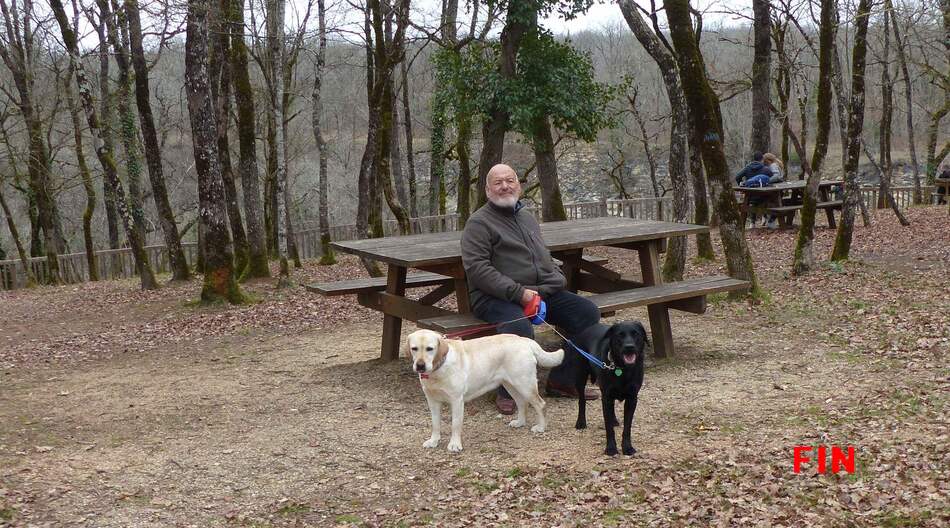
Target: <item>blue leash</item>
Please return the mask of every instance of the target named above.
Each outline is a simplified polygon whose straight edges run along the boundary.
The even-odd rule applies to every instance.
[[[546,315],[546,308],[545,304],[542,300],[538,310],[538,312],[531,318],[531,322],[536,325],[545,324],[589,361],[598,368],[606,370],[613,369],[613,367],[606,364],[595,356],[583,350],[559,332],[558,332],[556,328],[548,323],[544,318]]]

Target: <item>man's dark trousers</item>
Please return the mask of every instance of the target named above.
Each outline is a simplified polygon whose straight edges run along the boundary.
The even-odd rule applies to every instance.
[[[599,309],[592,301],[569,291],[563,290],[548,296],[542,296],[547,308],[547,322],[557,327],[570,339],[589,327],[599,322],[600,316]],[[475,316],[489,323],[502,323],[497,328],[497,333],[508,333],[534,339],[534,326],[528,319],[524,319],[523,306],[485,295],[472,309]],[[572,387],[574,382],[573,375],[563,364],[552,369],[549,375],[549,381],[565,387]],[[505,393],[504,389],[500,386],[499,393]],[[572,352],[565,349],[565,353]]]

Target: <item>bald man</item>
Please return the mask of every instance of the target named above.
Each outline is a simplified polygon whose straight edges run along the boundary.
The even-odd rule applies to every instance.
[[[466,223],[461,239],[461,253],[468,283],[472,313],[483,320],[499,324],[497,333],[509,333],[534,339],[533,324],[523,317],[523,307],[539,294],[547,305],[547,320],[571,338],[600,320],[599,310],[592,302],[565,289],[566,280],[559,267],[554,263],[541,235],[540,226],[532,214],[524,210],[520,201],[521,187],[516,173],[509,165],[499,164],[491,168],[486,177],[486,194],[489,202],[473,214]],[[572,372],[557,366],[548,376],[547,395],[576,397]],[[514,414],[516,404],[501,386],[495,401],[502,414]],[[589,389],[585,394],[588,399],[595,399],[597,394]]]

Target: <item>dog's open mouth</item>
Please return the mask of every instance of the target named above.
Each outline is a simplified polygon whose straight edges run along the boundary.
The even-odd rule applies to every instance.
[[[628,354],[623,354],[623,359],[625,364],[630,365],[634,364],[635,363],[637,358],[637,354],[635,353],[632,353]]]

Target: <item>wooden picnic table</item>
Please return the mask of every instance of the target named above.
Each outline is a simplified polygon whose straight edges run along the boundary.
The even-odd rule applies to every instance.
[[[708,226],[654,221],[640,221],[616,216],[540,224],[542,235],[553,257],[560,260],[570,290],[602,293],[598,305],[603,313],[630,306],[648,306],[654,351],[659,357],[673,352],[673,345],[668,309],[673,308],[698,313],[705,311],[705,294],[744,288],[748,283],[724,277],[714,277],[663,285],[659,254],[664,251],[668,238],[708,232]],[[391,361],[398,357],[403,319],[428,324],[428,328],[443,328],[453,320],[459,327],[480,322],[470,315],[469,296],[460,250],[461,232],[437,233],[335,242],[331,245],[337,250],[388,264],[385,286],[368,278],[359,288],[350,281],[306,286],[310,290],[326,295],[356,293],[360,304],[385,313],[380,357]],[[636,251],[643,275],[640,281],[630,280],[594,261],[584,258],[584,248],[606,245]],[[406,297],[406,287],[432,286],[439,275],[445,279],[437,288],[418,299]],[[453,293],[457,296],[457,313],[433,305]],[[411,268],[427,272],[410,275],[406,272]],[[624,291],[640,294],[624,298]]]
[[[808,181],[802,180],[794,180],[763,187],[748,187],[734,186],[734,191],[742,193],[744,198],[741,208],[742,214],[741,219],[744,226],[750,208],[755,207],[750,203],[754,197],[761,198],[762,205],[760,207],[777,215],[780,220],[781,227],[791,227],[795,212],[802,208],[802,203],[787,204],[783,202],[783,198],[786,193],[804,193]],[[830,228],[836,227],[833,211],[842,207],[842,202],[831,198],[830,189],[835,186],[844,185],[842,180],[821,180],[819,184],[819,201],[816,208],[825,210]]]
[[[934,179],[934,196],[938,197],[936,200],[939,204],[941,195],[945,201],[950,197],[950,178],[938,178],[940,177]],[[943,191],[942,195],[940,192],[941,188]]]

